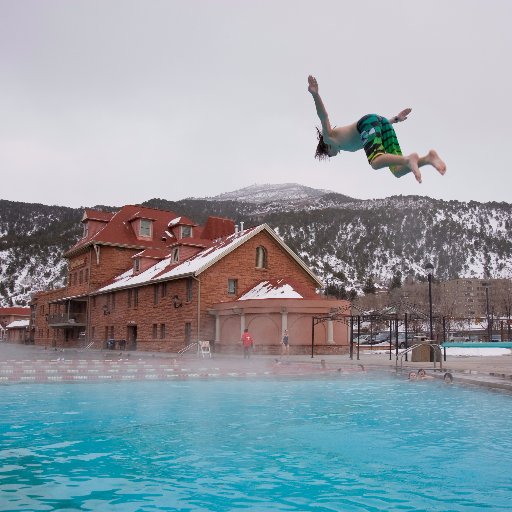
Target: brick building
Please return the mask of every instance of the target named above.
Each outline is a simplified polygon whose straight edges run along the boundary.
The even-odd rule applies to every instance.
[[[7,331],[6,327],[10,324],[14,322],[25,320],[29,320],[31,312],[31,309],[28,307],[0,307],[0,340],[3,340],[7,338]]]
[[[115,214],[86,209],[82,221],[84,227],[83,238],[63,255],[68,261],[67,286],[61,289],[35,294],[32,301],[31,337],[36,344],[54,347],[84,345],[105,346],[109,342],[120,348],[175,352],[198,340],[211,340],[219,351],[238,349],[241,329],[248,327],[257,340],[260,348],[267,351],[278,348],[283,330],[289,329],[292,351],[304,351],[311,342],[311,322],[314,315],[327,315],[336,308],[347,309],[347,302],[327,300],[316,292],[323,284],[266,224],[239,231],[232,220],[210,216],[202,227],[186,217],[170,212],[128,204]],[[345,324],[328,321],[317,327],[316,340],[318,348],[325,344],[330,352],[347,344],[347,329]]]

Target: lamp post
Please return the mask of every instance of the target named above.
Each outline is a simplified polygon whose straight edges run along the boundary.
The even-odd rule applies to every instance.
[[[430,336],[430,340],[434,339],[433,338],[433,325],[432,302],[432,278],[434,267],[430,262],[426,264],[425,269],[428,277],[429,293],[429,316]]]
[[[492,341],[492,325],[490,321],[489,308],[489,292],[490,282],[482,282],[482,286],[484,286],[486,291],[486,317],[487,321],[488,339],[489,342]]]

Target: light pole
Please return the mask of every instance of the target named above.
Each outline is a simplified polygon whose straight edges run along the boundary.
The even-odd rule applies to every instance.
[[[490,282],[482,282],[482,286],[484,286],[486,291],[486,311],[487,323],[488,337],[488,341],[491,342],[492,340],[492,325],[490,321],[489,308],[489,292]]]
[[[429,313],[430,335],[430,340],[433,340],[433,326],[432,303],[432,278],[434,267],[430,262],[426,264],[425,269],[428,277],[429,293]]]

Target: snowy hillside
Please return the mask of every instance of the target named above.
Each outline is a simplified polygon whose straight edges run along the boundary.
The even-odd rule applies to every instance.
[[[287,244],[304,259],[314,272],[330,285],[361,291],[369,280],[386,289],[391,281],[424,280],[424,267],[427,262],[434,263],[437,280],[470,277],[512,278],[512,205],[508,203],[488,203],[444,201],[421,196],[396,196],[378,200],[357,200],[344,195],[294,184],[256,185],[214,197],[176,201],[152,199],[142,204],[146,206],[182,213],[202,224],[209,215],[229,217],[250,227],[265,222],[275,229]],[[0,200],[0,305],[27,305],[31,292],[63,284],[66,267],[60,255],[81,236],[80,219],[84,210],[37,204],[17,203]]]

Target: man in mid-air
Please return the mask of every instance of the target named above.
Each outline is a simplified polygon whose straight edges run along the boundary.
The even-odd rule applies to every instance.
[[[404,121],[411,112],[409,107],[390,119],[374,114],[365,115],[359,121],[347,126],[332,128],[324,105],[318,91],[317,79],[310,75],[308,79],[308,90],[313,97],[318,115],[322,126],[322,132],[317,127],[318,141],[315,158],[322,159],[335,156],[341,151],[348,151],[353,152],[364,148],[368,161],[374,170],[388,167],[394,176],[398,178],[412,172],[418,182],[422,182],[420,167],[431,165],[443,176],[446,171],[446,166],[435,150],[430,150],[427,155],[421,157],[416,153],[412,153],[407,156],[403,156],[392,124]]]

